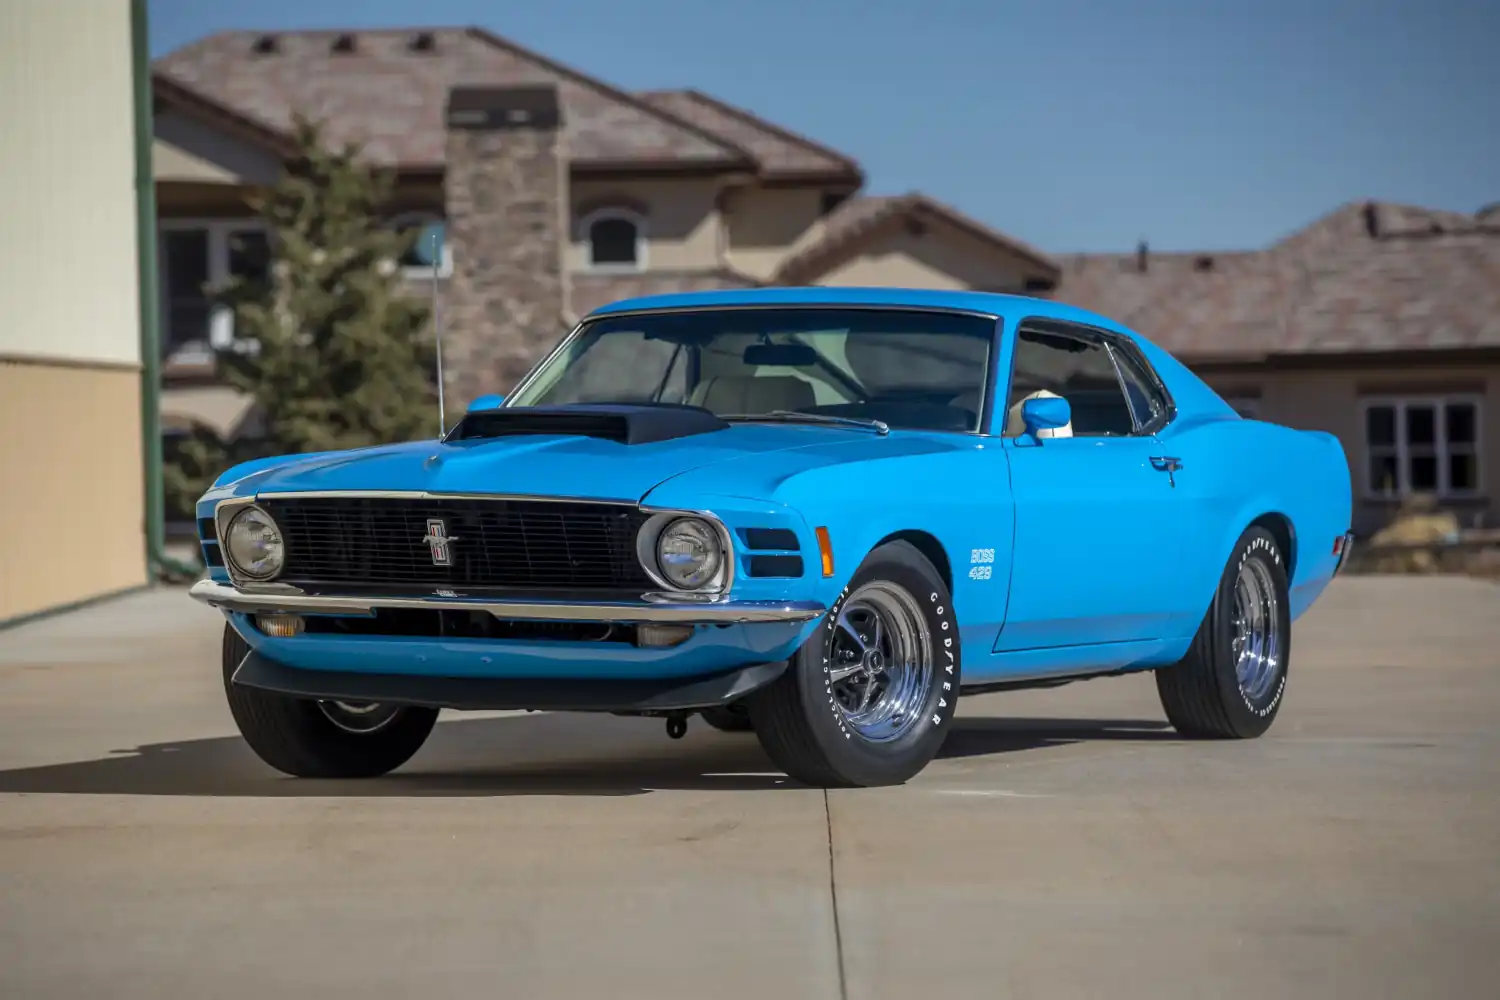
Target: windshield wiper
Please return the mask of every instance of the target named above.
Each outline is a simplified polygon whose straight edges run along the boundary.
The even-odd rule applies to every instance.
[[[889,434],[889,427],[885,422],[871,418],[859,418],[779,409],[760,414],[722,414],[722,418],[728,420],[754,421],[775,420],[829,424],[853,427],[872,430],[882,436]]]

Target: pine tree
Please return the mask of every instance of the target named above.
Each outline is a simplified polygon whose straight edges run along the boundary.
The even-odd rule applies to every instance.
[[[393,180],[364,161],[357,146],[325,147],[319,126],[299,117],[294,132],[298,152],[278,182],[251,203],[270,228],[271,263],[263,275],[236,278],[213,293],[216,301],[233,309],[235,342],[216,353],[219,379],[254,398],[266,433],[258,440],[228,445],[201,431],[177,448],[167,475],[167,491],[177,511],[190,511],[192,504],[223,467],[252,456],[345,449],[421,438],[435,433],[436,413],[432,345],[425,333],[430,309],[405,281],[397,263],[417,237],[381,225]]]

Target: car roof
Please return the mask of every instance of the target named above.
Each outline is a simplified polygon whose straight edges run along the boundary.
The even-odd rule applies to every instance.
[[[664,294],[621,299],[593,310],[588,316],[593,317],[649,310],[750,306],[793,306],[901,307],[956,310],[1000,316],[1021,313],[1029,317],[1043,317],[1083,324],[1136,336],[1134,332],[1107,317],[1057,301],[1028,296],[963,290],[941,290],[888,287],[832,287],[806,286],[716,290]]]

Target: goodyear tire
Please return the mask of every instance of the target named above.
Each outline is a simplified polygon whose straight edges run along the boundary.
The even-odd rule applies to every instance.
[[[424,744],[437,720],[438,710],[429,708],[350,705],[295,698],[233,684],[230,676],[250,649],[241,636],[226,623],[223,639],[223,679],[231,713],[248,745],[266,764],[291,776],[313,778],[357,778],[381,776],[406,763]]]
[[[1262,527],[1252,525],[1237,542],[1209,608],[1183,661],[1156,672],[1158,691],[1169,722],[1183,735],[1198,738],[1240,739],[1258,737],[1268,730],[1279,711],[1286,686],[1291,648],[1290,611],[1285,557],[1274,537]]]
[[[824,620],[776,681],[746,699],[753,727],[768,756],[793,779],[817,787],[851,787],[902,784],[924,769],[938,751],[951,724],[958,699],[961,669],[958,626],[947,585],[928,560],[911,544],[899,541],[882,545],[868,555]]]
[[[700,712],[703,721],[711,727],[726,732],[751,732],[753,727],[747,707],[740,701],[723,706],[705,709]]]

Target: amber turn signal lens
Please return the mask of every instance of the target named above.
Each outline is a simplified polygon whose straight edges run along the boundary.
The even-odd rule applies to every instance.
[[[824,526],[818,526],[815,530],[821,561],[822,577],[831,577],[834,572],[834,562],[832,548],[828,529]]]

